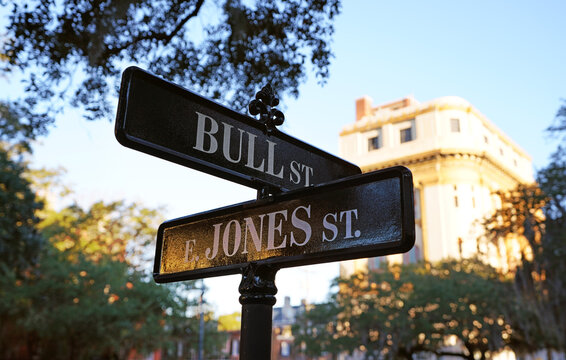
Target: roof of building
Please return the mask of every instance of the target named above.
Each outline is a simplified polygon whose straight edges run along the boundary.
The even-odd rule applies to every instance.
[[[356,132],[361,132],[374,129],[386,123],[393,123],[408,120],[422,114],[434,111],[454,110],[458,110],[473,114],[480,120],[487,129],[496,134],[502,141],[524,157],[531,159],[530,155],[510,138],[491,121],[468,101],[458,96],[446,96],[430,100],[422,103],[418,101],[412,96],[375,106],[372,103],[372,99],[368,96],[364,96],[356,100],[356,121],[343,127],[340,136]]]

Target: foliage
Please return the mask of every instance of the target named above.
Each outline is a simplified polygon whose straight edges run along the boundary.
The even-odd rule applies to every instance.
[[[483,225],[485,230],[484,239],[489,242],[497,245],[501,239],[505,242],[506,257],[509,269],[514,269],[517,265],[514,261],[515,256],[511,253],[515,250],[511,244],[514,240],[518,241],[520,246],[520,255],[524,258],[532,258],[532,253],[533,245],[541,242],[541,236],[544,226],[544,219],[543,209],[547,201],[546,197],[541,190],[536,184],[519,184],[516,188],[506,191],[498,191],[494,193],[501,201],[501,205],[493,215],[484,220]]]
[[[108,256],[117,261],[126,261],[130,264],[143,265],[147,266],[153,255],[148,246],[155,238],[155,231],[160,221],[158,210],[145,208],[135,204],[127,204],[123,201],[117,201],[106,203],[100,201],[93,204],[86,210],[77,205],[72,205],[59,211],[53,211],[46,213],[39,227],[43,233],[57,249],[62,250],[75,249],[74,254],[79,252],[94,261],[99,261],[103,256]]]
[[[44,206],[36,197],[25,175],[25,164],[0,145],[0,268],[12,269],[19,273],[34,264],[43,243],[43,239],[35,228],[39,220],[36,216],[36,212]]]
[[[231,314],[222,315],[218,317],[218,329],[221,331],[239,331],[241,328],[241,312],[235,312]]]
[[[21,275],[7,267],[3,267],[0,278],[0,324],[2,358],[91,358],[97,356],[116,356],[124,359],[133,348],[138,352],[153,350],[160,346],[167,334],[165,327],[166,314],[179,312],[174,292],[152,283],[145,274],[132,268],[125,260],[127,244],[139,238],[145,242],[153,233],[152,222],[156,212],[133,205],[126,206],[121,202],[107,204],[96,203],[86,211],[75,205],[57,212],[47,207],[41,212],[42,222],[35,215],[39,208],[28,205],[35,197],[29,182],[23,180],[23,174],[27,169],[22,162],[17,169],[20,183],[25,185],[26,197],[9,182],[6,194],[12,196],[5,204],[9,205],[0,228],[8,243],[21,237],[15,232],[27,225],[26,231],[48,242],[43,248],[34,247],[36,256],[33,262],[29,262]],[[16,210],[25,206],[27,210],[27,222],[9,232],[12,227],[5,220],[20,215]],[[6,259],[9,261],[20,252],[12,247],[7,249]]]
[[[343,351],[349,349],[348,344],[350,341],[344,328],[338,320],[339,312],[339,307],[333,298],[330,302],[307,306],[306,311],[301,313],[297,316],[296,320],[292,327],[292,332],[294,336],[294,341],[295,351],[303,353],[309,357],[315,358],[323,354],[329,354],[333,358]]]
[[[199,294],[203,296],[206,292],[206,288],[201,281],[197,287],[196,281],[186,281],[167,285],[176,295],[176,300],[178,307],[181,311],[171,314],[168,318],[169,335],[166,343],[164,347],[164,356],[172,358],[196,358],[198,354],[201,308],[203,312],[204,328],[203,348],[204,354],[204,358],[222,358],[220,351],[223,347],[226,341],[226,334],[218,330],[218,321],[213,319],[213,313],[206,310],[206,303],[202,304],[192,295]]]
[[[1,291],[2,339],[3,358],[20,357],[14,351],[24,348],[30,357],[49,358],[67,358],[80,359],[113,355],[124,359],[130,350],[141,352],[158,349],[165,335],[166,310],[176,306],[170,292],[149,282],[145,276],[128,268],[127,264],[113,260],[108,256],[104,256],[96,263],[79,253],[69,256],[73,250],[60,251],[51,247],[44,255],[35,270],[22,280],[17,280],[13,277],[2,277]]]
[[[177,323],[182,323],[187,327],[198,327],[197,316],[188,317],[188,311],[196,305],[190,293],[194,288],[193,281],[177,286],[158,286],[149,278],[145,258],[152,255],[153,249],[147,246],[155,237],[156,224],[160,220],[157,211],[121,201],[107,203],[97,202],[85,210],[76,204],[56,211],[50,205],[43,207],[39,199],[47,201],[53,195],[66,195],[67,189],[58,183],[58,171],[30,170],[19,152],[9,151],[0,148],[0,265],[0,359],[36,358],[41,359],[59,359],[126,358],[133,352],[139,355],[160,348],[176,348],[177,335],[172,332]],[[217,350],[222,340],[216,329],[216,324],[208,313],[206,347]],[[52,193],[54,186],[63,192]]]
[[[333,31],[333,20],[340,10],[340,0],[273,0],[251,1],[227,0],[217,2],[200,0],[184,1],[125,0],[120,1],[68,0],[59,1],[5,1],[12,6],[3,52],[8,60],[5,70],[22,69],[28,95],[26,107],[32,109],[40,124],[45,115],[52,116],[61,109],[61,102],[82,108],[90,119],[109,117],[111,108],[107,94],[115,93],[118,77],[125,64],[136,63],[154,73],[186,86],[213,99],[225,101],[237,109],[243,109],[260,86],[270,82],[281,96],[285,93],[298,96],[298,85],[305,80],[307,73],[312,67],[322,83],[327,77],[332,54],[329,47]]]
[[[524,244],[519,265],[516,270],[515,281],[515,290],[522,307],[530,316],[518,317],[518,325],[523,331],[532,350],[547,349],[566,350],[566,315],[563,310],[566,303],[566,265],[564,259],[566,249],[566,101],[559,110],[556,117],[556,123],[548,128],[549,133],[559,138],[561,142],[555,152],[551,155],[549,164],[538,172],[537,177],[538,185],[522,186],[506,193],[499,193],[503,205],[486,223],[487,238],[494,241],[519,235]]]
[[[566,130],[566,99],[558,111],[556,116],[555,123],[546,130],[550,135],[559,139],[559,144],[555,152],[551,154],[549,164],[538,172],[537,180],[543,190],[549,201],[548,205],[545,209],[545,214],[553,223],[557,223],[563,227],[566,223]]]
[[[42,209],[44,204],[34,193],[32,185],[27,176],[28,169],[23,157],[30,148],[29,141],[45,129],[40,125],[26,120],[24,109],[18,107],[13,103],[0,101],[0,270],[15,270],[18,274],[34,263],[44,241],[36,229],[38,221],[37,212]]]
[[[472,359],[478,355],[484,358],[506,346],[517,348],[523,344],[523,338],[511,325],[517,310],[513,301],[505,297],[512,284],[499,276],[494,269],[475,259],[459,261],[450,260],[436,264],[400,265],[367,274],[360,273],[349,279],[338,279],[339,291],[334,295],[337,303],[332,311],[328,312],[328,307],[317,314],[307,314],[297,330],[302,334],[308,334],[316,339],[300,338],[306,345],[308,355],[319,354],[330,349],[318,346],[332,339],[342,346],[339,350],[352,352],[358,350],[370,357],[394,359],[399,358],[411,359],[415,354],[423,352],[433,353],[439,356],[449,355]]]
[[[190,317],[182,317],[177,318],[174,324],[172,336],[176,341],[170,344],[171,354],[178,354],[178,345],[182,344],[182,358],[194,358],[198,355],[199,347],[199,339],[200,323],[198,315]],[[212,318],[212,312],[204,313],[204,326],[203,349],[205,358],[215,359],[220,358],[224,355],[221,351],[227,339],[227,334],[223,332],[218,331],[218,322]]]
[[[45,134],[47,130],[48,120],[44,114],[33,114],[30,110],[34,105],[23,100],[22,102],[14,101],[9,102],[3,101],[0,102],[0,142],[7,143],[27,151],[31,151],[30,141],[41,135]]]

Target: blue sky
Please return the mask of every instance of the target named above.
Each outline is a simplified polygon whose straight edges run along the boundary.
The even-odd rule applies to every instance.
[[[286,118],[283,131],[334,154],[338,152],[338,134],[343,126],[354,121],[354,101],[365,94],[372,97],[376,105],[410,95],[421,101],[452,95],[463,97],[470,102],[533,157],[535,169],[543,166],[556,144],[545,137],[543,131],[550,124],[566,93],[566,24],[563,17],[566,12],[566,1],[491,0],[487,1],[416,1],[348,1],[343,4],[343,11],[337,20],[333,47],[335,55],[327,84],[320,88],[313,76],[301,87],[299,99],[284,98],[281,102]],[[138,201],[149,207],[166,206],[165,217],[169,219],[255,198],[255,191],[119,146],[113,135],[113,122],[89,122],[71,112],[59,119],[49,135],[36,144],[33,163],[37,167],[63,167],[68,170],[64,180],[75,189],[75,197],[85,205],[97,199]],[[315,302],[323,300],[328,292],[328,280],[338,275],[338,263],[281,270],[277,276],[279,306],[283,296],[290,295],[294,304],[298,304],[303,297]],[[239,310],[238,293],[239,275],[206,281],[210,289],[207,298],[219,314]],[[1,79],[9,85],[1,87],[3,93],[17,87],[17,82]],[[192,84],[180,84],[190,89]]]

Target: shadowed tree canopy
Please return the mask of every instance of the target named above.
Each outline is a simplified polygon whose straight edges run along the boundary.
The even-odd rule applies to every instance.
[[[36,216],[36,212],[43,207],[43,203],[36,197],[25,175],[27,165],[13,156],[10,152],[6,150],[0,141],[0,277],[6,270],[14,270],[18,273],[23,271],[36,261],[39,252],[44,242],[42,236],[38,233],[36,226],[40,219]]]
[[[135,64],[169,80],[238,109],[243,109],[258,89],[269,81],[279,96],[286,95],[298,96],[298,86],[305,81],[308,72],[313,70],[322,84],[328,76],[331,55],[330,46],[334,19],[340,11],[340,0],[270,0],[254,1],[222,0],[218,1],[192,0],[188,1],[152,0],[63,0],[59,1],[9,0],[2,2],[11,9],[2,53],[8,58],[3,71],[22,70],[25,85],[27,105],[42,124],[53,120],[54,115],[69,103],[82,110],[88,119],[111,118],[113,109],[109,95],[117,95],[120,74],[127,65]]]

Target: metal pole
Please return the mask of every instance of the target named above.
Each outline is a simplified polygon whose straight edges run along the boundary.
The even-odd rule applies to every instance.
[[[241,295],[239,300],[242,305],[241,332],[240,345],[240,360],[269,360],[271,356],[272,312],[273,305],[276,301],[275,295],[277,291],[275,284],[275,276],[278,269],[272,267],[267,265],[259,265],[251,263],[244,268],[239,289]]]
[[[198,345],[199,351],[198,356],[198,360],[204,360],[204,311],[203,300],[205,288],[204,287],[204,282],[205,281],[201,280],[201,292],[199,300],[199,306],[200,310],[199,319],[199,341]]]

